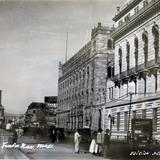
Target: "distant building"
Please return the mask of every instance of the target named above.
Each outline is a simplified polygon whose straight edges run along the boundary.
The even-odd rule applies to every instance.
[[[44,103],[36,102],[32,102],[28,107],[28,108],[25,114],[25,126],[28,127],[44,127],[46,126],[45,115],[45,109],[46,105]]]
[[[25,115],[23,114],[13,114],[4,112],[6,113],[4,113],[5,117],[5,126],[9,120],[10,120],[19,126],[22,126],[20,127],[24,126],[25,122]]]
[[[57,96],[49,96],[45,97],[45,106],[46,104],[45,111],[45,117],[47,124],[49,127],[56,126],[56,118],[57,104]]]
[[[78,128],[82,128],[85,126],[89,127],[92,130],[98,130],[98,128],[103,127],[103,110],[105,105],[106,99],[106,86],[107,70],[107,66],[113,59],[113,41],[110,35],[112,28],[102,26],[100,22],[99,25],[92,30],[91,39],[89,43],[88,43],[82,48],[72,57],[64,64],[59,63],[59,68],[58,91],[58,96],[57,119],[57,126],[66,130],[74,130]]]

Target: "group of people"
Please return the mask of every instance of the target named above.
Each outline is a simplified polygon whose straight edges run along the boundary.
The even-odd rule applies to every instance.
[[[23,134],[23,129],[21,127],[17,127],[15,123],[13,122],[15,121],[9,120],[8,119],[8,123],[6,125],[6,132],[7,130],[10,134],[11,132],[11,136],[10,136],[8,141],[10,142],[8,143],[12,143],[12,144],[17,142],[18,137],[21,137]]]
[[[100,129],[99,128],[98,133],[95,131],[92,136],[92,140],[90,145],[89,152],[93,154],[101,154],[102,152],[102,145],[103,139],[102,130]]]
[[[110,140],[109,130],[107,129],[106,128],[106,132],[103,137],[102,130],[100,129],[99,128],[98,132],[94,132],[92,136],[92,140],[90,145],[89,152],[95,155],[95,154],[99,154],[104,156],[106,158],[108,155],[109,150]]]
[[[106,129],[106,131],[103,137],[102,130],[100,129],[99,128],[98,132],[94,132],[92,135],[92,140],[89,148],[89,152],[93,154],[100,154],[102,155],[103,153],[104,158],[107,158],[109,152],[110,140],[110,136],[109,132],[110,133],[109,129]],[[81,140],[81,136],[78,132],[78,130],[77,130],[74,135],[75,152],[75,153],[79,153],[80,148],[79,145]]]

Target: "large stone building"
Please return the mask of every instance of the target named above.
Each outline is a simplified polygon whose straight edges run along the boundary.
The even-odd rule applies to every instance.
[[[126,136],[127,132],[131,127],[130,123],[132,118],[149,118],[153,119],[153,131],[154,135],[159,134],[160,132],[160,54],[159,49],[160,43],[159,39],[160,17],[160,0],[132,0],[127,3],[121,10],[119,6],[117,9],[117,13],[113,19],[116,23],[114,32],[111,35],[114,40],[115,49],[114,64],[115,69],[114,77],[108,80],[107,95],[106,99],[107,99],[105,114],[105,128],[108,128],[112,130],[112,137],[118,137],[123,136],[123,138]],[[111,119],[114,119],[114,124],[111,123]]]
[[[102,127],[103,123],[103,107],[106,101],[106,84],[107,70],[107,66],[113,59],[113,47],[112,40],[110,36],[111,28],[107,27],[101,26],[101,22],[97,24],[99,25],[92,30],[91,39],[89,43],[87,44],[65,63],[63,64],[59,63],[59,69],[58,92],[58,102],[57,123],[59,128],[63,128],[66,130],[74,130],[77,128],[82,128],[85,126],[91,127],[91,130],[96,130],[101,127]]]

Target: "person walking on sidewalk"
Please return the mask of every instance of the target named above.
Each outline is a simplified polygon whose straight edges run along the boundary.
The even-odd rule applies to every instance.
[[[103,157],[106,158],[108,157],[110,144],[110,140],[109,129],[106,129],[106,132],[104,136],[104,153]]]
[[[92,136],[92,140],[89,148],[89,152],[93,154],[97,153],[96,152],[96,132],[94,132]]]
[[[12,121],[10,120],[8,120],[8,123],[6,125],[6,129],[7,131],[11,131],[11,129],[12,123],[11,125]]]
[[[79,146],[81,137],[79,133],[78,134],[78,130],[77,129],[74,135],[74,139],[75,149],[75,153],[79,153],[79,148],[80,150]]]
[[[102,129],[100,129],[102,128],[98,129],[97,138],[97,152],[96,150],[97,154],[102,154],[102,148],[103,138],[102,133]]]

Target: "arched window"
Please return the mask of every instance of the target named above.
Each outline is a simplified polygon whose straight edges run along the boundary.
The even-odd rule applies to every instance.
[[[81,81],[81,70],[79,73],[79,78]]]
[[[146,31],[142,34],[142,38],[144,43],[144,66],[146,67],[148,59],[148,33]]]
[[[89,65],[87,68],[87,73],[89,76]]]
[[[83,68],[83,88],[85,84],[85,70]]]
[[[129,42],[127,42],[126,47],[127,54],[126,55],[127,69],[127,73],[129,71],[130,61],[130,46]]]
[[[138,51],[139,45],[138,38],[136,36],[134,40],[135,52],[135,67],[137,71],[138,63]]]
[[[111,66],[108,66],[107,70],[108,78],[111,78],[112,74],[112,70]]]
[[[155,61],[156,63],[159,55],[159,30],[158,25],[154,25],[152,29],[152,31],[154,38],[154,45],[155,57]]]
[[[112,49],[112,40],[110,38],[107,43],[107,45],[108,49]]]
[[[121,75],[122,71],[122,49],[120,47],[118,52],[119,54],[119,72]]]

